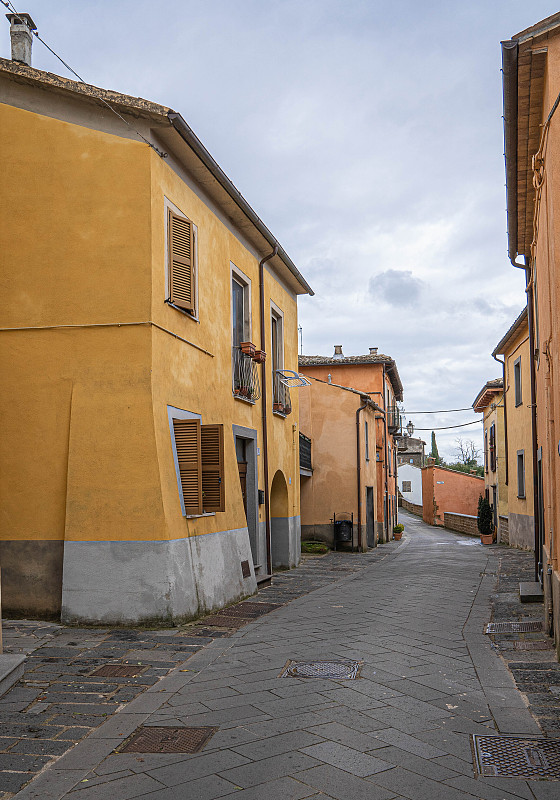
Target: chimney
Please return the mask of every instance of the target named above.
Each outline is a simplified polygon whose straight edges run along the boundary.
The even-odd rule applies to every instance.
[[[10,22],[11,54],[12,60],[26,65],[31,67],[32,37],[32,31],[38,30],[30,15],[25,13],[19,15],[11,13],[5,15]]]
[[[340,359],[344,357],[342,350],[342,345],[335,345],[334,348],[334,353],[333,358],[336,359]]]
[[[370,355],[377,355],[378,351],[378,347],[370,347],[369,349]]]

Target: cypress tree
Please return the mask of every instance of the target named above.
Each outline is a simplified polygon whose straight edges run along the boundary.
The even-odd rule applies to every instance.
[[[435,459],[435,464],[437,465],[441,464],[441,459],[439,456],[436,440],[435,432],[432,430],[431,439],[431,451],[430,456]]]

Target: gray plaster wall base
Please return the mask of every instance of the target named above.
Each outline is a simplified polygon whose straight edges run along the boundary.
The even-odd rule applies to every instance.
[[[272,564],[273,568],[291,568],[297,566],[301,558],[301,520],[299,515],[290,517],[271,517],[271,546]]]
[[[6,693],[19,679],[23,675],[25,656],[18,654],[0,654],[0,696]]]
[[[508,516],[509,542],[510,546],[528,550],[534,550],[535,541],[534,528],[534,523],[533,518],[527,515],[511,513]]]
[[[257,587],[253,568],[250,577],[243,579],[241,561],[253,562],[247,527],[234,530],[170,541],[66,542],[65,547],[62,598],[62,621],[66,623],[88,623],[123,624],[193,618],[255,593]]]

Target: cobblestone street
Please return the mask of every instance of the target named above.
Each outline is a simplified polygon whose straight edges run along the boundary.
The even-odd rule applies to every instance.
[[[284,800],[313,797],[343,800],[505,799],[550,800],[558,797],[558,781],[475,776],[470,735],[516,734],[555,737],[560,719],[560,669],[544,632],[488,636],[483,633],[486,622],[540,619],[541,604],[521,605],[515,590],[532,568],[531,555],[496,546],[484,547],[475,539],[430,527],[404,512],[405,537],[364,555],[337,553],[306,559],[300,568],[276,575],[273,584],[245,603],[180,629],[143,631],[67,629],[48,624],[7,623],[6,635],[13,652],[19,647],[30,653],[24,679],[2,699],[3,735],[2,788],[8,798],[42,769],[39,775],[17,793],[18,800],[71,798],[81,800],[144,798],[150,800],[230,798]],[[211,728],[211,737],[199,753],[118,752],[139,726]],[[328,661],[359,661],[360,673],[356,680],[280,677],[288,662]],[[142,672],[134,678],[97,678],[90,673],[107,664],[136,666]]]

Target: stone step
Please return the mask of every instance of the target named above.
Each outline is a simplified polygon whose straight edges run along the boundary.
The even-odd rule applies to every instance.
[[[520,599],[522,603],[539,602],[543,602],[543,589],[539,582],[520,582],[519,588],[520,594]]]
[[[19,679],[23,675],[24,667],[25,655],[15,654],[0,654],[0,696],[4,695]]]

